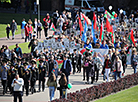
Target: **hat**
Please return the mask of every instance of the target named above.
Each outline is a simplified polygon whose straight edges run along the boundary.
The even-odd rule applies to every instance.
[[[16,57],[12,60],[17,61],[17,58]]]
[[[22,61],[20,60],[22,59],[17,59],[18,62]]]
[[[36,35],[33,35],[34,38]]]
[[[44,62],[42,61],[44,60],[39,60],[40,63]]]
[[[22,64],[25,66],[29,64],[26,62]]]
[[[57,66],[57,63],[55,61],[54,66]]]
[[[86,46],[86,50],[90,51],[91,50],[87,47]]]
[[[4,63],[7,63],[7,60],[5,59],[1,61]]]
[[[10,66],[16,67],[15,66],[12,62],[11,65]]]
[[[31,61],[32,64],[36,64],[36,61],[34,60]]]

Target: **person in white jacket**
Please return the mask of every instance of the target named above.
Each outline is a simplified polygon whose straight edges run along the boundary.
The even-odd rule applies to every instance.
[[[21,78],[19,78],[19,74],[17,74],[13,80],[11,85],[13,88],[13,90],[14,102],[17,102],[17,96],[19,98],[19,102],[22,102],[23,90],[24,80]]]

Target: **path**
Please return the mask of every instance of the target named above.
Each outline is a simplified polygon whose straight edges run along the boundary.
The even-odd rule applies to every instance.
[[[68,93],[70,92],[74,92],[78,90],[90,87],[94,85],[97,85],[103,82],[103,78],[101,74],[99,75],[99,79],[97,83],[95,81],[93,85],[91,84],[86,85],[84,80],[83,82],[82,79],[82,74],[83,72],[80,73],[77,73],[74,75],[71,74],[70,78],[70,82],[71,82],[73,86],[69,91],[68,89]],[[48,87],[46,87],[44,92],[36,93],[32,95],[30,92],[30,95],[28,97],[24,94],[23,98],[23,102],[48,102],[49,100],[49,91]],[[2,96],[2,87],[0,87],[0,102],[12,102],[13,98],[13,97],[9,95],[9,93],[4,96]],[[133,72],[133,70],[129,65],[126,70],[126,74],[132,74]],[[55,93],[55,98],[58,98],[59,96],[59,91],[56,90]],[[38,90],[38,83],[37,81],[36,90]],[[111,80],[112,80],[111,76],[110,79]]]

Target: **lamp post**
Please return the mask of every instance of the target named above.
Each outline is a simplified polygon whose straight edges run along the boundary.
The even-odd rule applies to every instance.
[[[40,5],[39,0],[36,0],[36,4],[38,5],[38,20],[40,20]]]
[[[110,4],[109,8],[110,12],[112,10],[112,6]]]
[[[121,15],[123,12],[123,10],[121,8],[119,12],[120,12],[120,22],[122,22]]]

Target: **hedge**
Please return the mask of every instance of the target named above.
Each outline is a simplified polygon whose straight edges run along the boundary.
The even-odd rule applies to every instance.
[[[89,87],[91,88],[82,89],[79,91],[74,92],[72,93],[68,93],[67,95],[67,99],[56,99],[50,102],[88,102],[93,100],[98,99],[107,95],[112,94],[110,93],[115,93],[122,90],[127,89],[135,85],[138,85],[138,73],[135,74],[129,75],[128,75],[124,77],[117,80],[116,80],[109,82],[98,84],[100,85]]]

